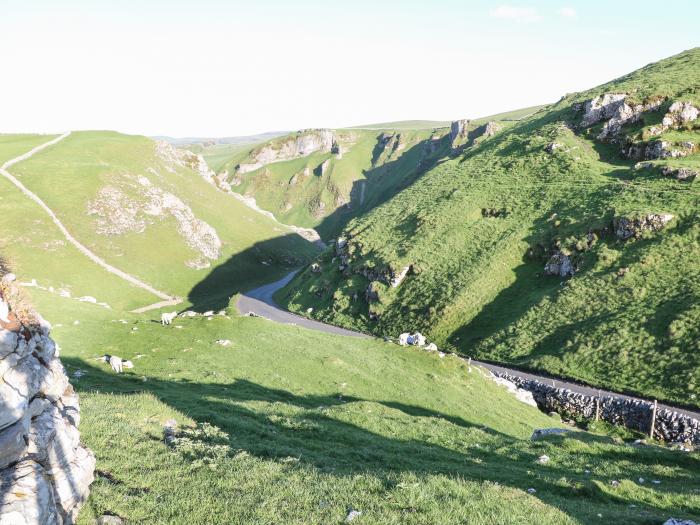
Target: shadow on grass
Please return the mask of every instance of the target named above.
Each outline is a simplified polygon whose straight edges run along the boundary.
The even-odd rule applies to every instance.
[[[164,403],[198,421],[215,425],[229,434],[231,447],[261,458],[274,460],[292,457],[323,472],[338,476],[369,474],[376,476],[386,485],[394,484],[392,474],[407,472],[423,475],[445,475],[455,480],[488,481],[522,490],[533,487],[539,499],[584,522],[593,518],[587,503],[602,505],[618,504],[618,514],[622,515],[632,499],[612,494],[602,488],[609,480],[594,481],[581,472],[574,472],[565,465],[551,465],[538,469],[534,461],[542,452],[563,446],[563,438],[559,437],[533,445],[458,418],[422,407],[395,402],[373,401],[413,417],[439,418],[458,426],[466,439],[479,440],[485,445],[459,449],[419,438],[414,434],[402,437],[382,435],[338,418],[334,407],[366,402],[360,398],[331,395],[298,395],[288,391],[271,388],[246,380],[237,380],[230,383],[200,383],[183,380],[169,381],[148,376],[145,381],[130,373],[116,376],[79,359],[63,358],[67,365],[88,371],[78,384],[78,391],[121,394],[151,393]],[[583,446],[578,454],[579,463],[605,464],[618,461],[625,466],[624,477],[632,479],[645,474],[647,464],[660,464],[669,467],[671,475],[659,478],[663,483],[681,480],[691,480],[700,465],[698,458],[630,447],[590,448]],[[581,433],[577,439],[592,445],[610,440]],[[689,506],[676,511],[696,514],[698,509]],[[660,516],[666,509],[647,506]],[[560,481],[564,478],[578,481],[574,486]]]
[[[294,233],[255,243],[252,247],[230,257],[227,261],[212,269],[206,277],[192,288],[187,297],[192,305],[191,309],[200,313],[209,310],[219,310],[228,307],[231,298],[236,294],[275,280],[283,276],[293,269],[309,261],[318,250],[310,243],[307,253],[299,254],[297,250],[300,238]]]

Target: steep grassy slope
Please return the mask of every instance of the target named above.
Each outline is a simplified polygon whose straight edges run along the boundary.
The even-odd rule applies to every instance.
[[[403,331],[421,330],[439,343],[467,354],[545,370],[598,384],[697,405],[700,392],[700,357],[697,327],[700,323],[700,225],[697,216],[700,194],[693,180],[680,181],[662,173],[662,166],[697,166],[698,121],[674,129],[654,130],[676,100],[699,104],[700,52],[699,48],[651,65],[591,91],[570,95],[555,104],[467,148],[459,158],[441,163],[385,204],[347,226],[348,247],[340,252],[348,261],[329,252],[320,259],[322,272],[302,272],[280,296],[280,300],[299,313],[313,307],[313,316],[334,323],[395,337]],[[598,139],[603,124],[581,127],[583,113],[580,104],[604,93],[627,93],[629,105],[660,102],[658,110],[644,111],[638,121],[625,124],[613,140]],[[649,214],[673,214],[674,218],[664,229],[623,241],[613,231],[613,217],[637,217]],[[638,162],[621,154],[664,141],[666,150],[686,148],[687,156]],[[545,275],[544,266],[556,254],[567,257],[576,275],[570,279]],[[411,268],[404,282],[394,289],[387,283],[405,267]]]
[[[522,403],[462,361],[372,340],[331,336],[253,318],[178,319],[167,329],[145,317],[101,310],[36,290],[31,293],[37,306],[54,325],[53,335],[62,348],[61,356],[81,397],[81,437],[97,456],[97,479],[78,522],[86,525],[105,512],[118,514],[131,523],[168,524],[239,523],[341,523],[351,508],[363,512],[355,521],[362,524],[489,523],[560,524],[613,522],[622,524],[659,523],[671,516],[699,518],[698,456],[654,447],[633,447],[600,435],[579,432],[532,443],[529,437],[534,428],[560,426],[559,422]],[[119,377],[95,358],[107,352],[132,360],[135,367]],[[186,434],[172,447],[163,442],[163,423],[174,417]],[[543,453],[552,459],[544,466],[535,462]],[[214,343],[218,339],[230,339],[230,347]]]
[[[31,158],[10,168],[23,184],[45,201],[73,235],[106,261],[159,289],[188,299],[199,307],[226,307],[229,297],[245,286],[272,279],[316,252],[313,246],[268,218],[250,209],[206,182],[169,148],[157,147],[150,139],[109,132],[78,132]],[[41,221],[42,229],[47,217],[34,203],[30,203],[14,188],[3,182],[9,192],[4,206],[20,208],[1,227],[7,232],[3,238],[10,239],[29,233],[21,221]],[[67,282],[57,271],[52,246],[32,253],[37,260],[35,265],[18,263],[16,267],[39,272],[28,276],[45,281],[57,288]],[[61,262],[70,274],[74,264],[85,266],[81,255],[67,248],[66,259]],[[21,258],[26,252],[20,245],[7,249],[8,255]],[[99,286],[88,295],[100,296]],[[38,268],[45,263],[47,272]]]
[[[236,165],[254,165],[256,156],[262,147],[274,149],[289,140],[289,136],[270,141],[250,151],[247,157],[237,156],[225,165],[232,191],[255,198],[260,207],[273,213],[277,219],[284,223],[316,228],[323,238],[329,238],[338,232],[348,220],[386,200],[402,188],[410,184],[428,167],[449,153],[448,129],[436,131],[426,129],[397,131],[337,130],[332,132],[338,144],[339,154],[323,149],[295,158],[267,163],[249,172],[238,172]]]

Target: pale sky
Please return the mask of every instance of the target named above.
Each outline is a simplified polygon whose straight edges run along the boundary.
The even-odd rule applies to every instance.
[[[49,132],[84,129],[111,129],[134,134],[218,137],[314,127],[338,127],[407,119],[451,120],[477,117],[556,100],[563,94],[592,87],[657,60],[698,45],[699,0],[627,1],[618,0],[493,2],[458,0],[413,1],[409,0],[286,1],[146,0],[0,0],[0,132]]]

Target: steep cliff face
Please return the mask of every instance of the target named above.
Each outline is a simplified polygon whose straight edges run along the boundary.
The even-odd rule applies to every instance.
[[[49,325],[25,304],[13,283],[13,274],[5,274],[0,285],[0,525],[57,525],[74,523],[78,510],[87,497],[93,478],[95,456],[80,443],[78,397],[69,382],[59,358],[58,347],[49,336]]]
[[[263,144],[251,152],[250,159],[253,162],[241,163],[236,170],[243,174],[257,169],[271,163],[289,160],[306,156],[316,152],[339,152],[334,131],[327,129],[318,129],[316,130],[302,130],[292,135]]]

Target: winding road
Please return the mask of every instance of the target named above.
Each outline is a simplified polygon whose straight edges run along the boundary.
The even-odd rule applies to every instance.
[[[37,153],[61,141],[70,135],[69,131],[20,155],[5,162],[0,169],[0,174],[10,181],[25,195],[41,207],[49,216],[64,236],[66,240],[92,261],[107,271],[163,300],[159,305],[163,303],[174,304],[180,303],[181,299],[160,291],[148,284],[125,272],[109,264],[76,239],[67,229],[62,222],[41,198],[30,190],[18,179],[6,170],[10,167],[28,159]]]
[[[292,280],[297,271],[293,271],[279,280],[240,294],[236,305],[241,313],[251,313],[276,322],[299,325],[310,329],[332,334],[356,337],[372,337],[365,334],[316,321],[294,314],[280,307],[273,299],[273,294]],[[628,399],[642,399],[636,397],[607,390],[599,389],[561,379],[521,371],[503,366],[472,359],[470,363],[486,369],[495,374],[505,374],[529,380],[534,380],[590,396],[614,397]],[[700,412],[659,403],[657,407],[667,409],[700,420]]]

